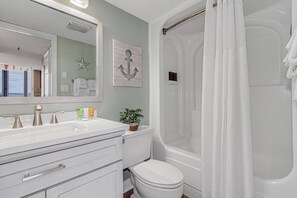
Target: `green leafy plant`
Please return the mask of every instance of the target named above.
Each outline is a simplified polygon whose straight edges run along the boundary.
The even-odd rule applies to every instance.
[[[126,109],[122,112],[120,112],[120,122],[127,124],[135,123],[140,124],[141,119],[139,119],[143,117],[142,111],[143,113],[143,110],[139,108],[137,109],[132,109],[124,108]]]

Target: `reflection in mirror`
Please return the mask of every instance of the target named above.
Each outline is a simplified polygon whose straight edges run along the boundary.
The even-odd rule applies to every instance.
[[[91,23],[28,0],[1,0],[0,5],[0,97],[38,97],[61,96],[98,96],[97,92],[96,43],[96,24]]]
[[[0,27],[0,46],[1,50],[0,55],[0,71],[1,91],[0,95],[4,97],[28,97],[32,96],[37,97],[44,96],[48,96],[50,87],[48,74],[49,75],[47,58],[51,45],[51,41],[49,40],[9,30]]]

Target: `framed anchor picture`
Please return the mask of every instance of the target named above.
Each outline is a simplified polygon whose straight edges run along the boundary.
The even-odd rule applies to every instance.
[[[119,86],[138,87],[142,87],[142,52],[141,48],[125,43],[121,42],[117,40],[113,39],[113,86]]]

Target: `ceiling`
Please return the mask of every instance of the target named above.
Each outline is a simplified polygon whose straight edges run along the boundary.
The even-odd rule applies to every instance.
[[[133,15],[149,23],[153,22],[159,18],[166,13],[175,8],[186,2],[192,0],[104,0],[107,2]],[[244,5],[244,9],[245,15],[248,15],[258,10],[268,6],[279,0],[243,0]],[[206,0],[197,0],[197,3],[201,2]]]
[[[1,61],[12,63],[16,65],[24,65],[22,64],[39,66],[42,55],[50,48],[51,44],[50,39],[57,38],[57,36],[66,38],[94,45],[96,45],[96,25],[69,15],[28,0],[0,0],[0,55]],[[70,21],[80,24],[90,26],[92,29],[88,32],[84,34],[79,32],[68,29],[67,26]]]
[[[3,29],[0,28],[0,46],[1,50],[10,51],[15,51],[15,53],[19,52],[33,54],[42,56],[50,47],[51,45],[51,41],[49,40],[33,36],[20,33]]]
[[[131,14],[147,22],[152,22],[160,17],[164,14],[182,4],[188,1],[186,0],[104,0],[107,2]]]
[[[4,22],[24,27],[54,35],[56,35],[74,40],[79,41],[93,45],[97,44],[96,43],[96,25],[92,24],[69,15],[28,0],[0,0],[0,22]],[[85,34],[76,31],[70,30],[66,27],[69,22],[70,21],[85,25],[92,27],[90,31]]]

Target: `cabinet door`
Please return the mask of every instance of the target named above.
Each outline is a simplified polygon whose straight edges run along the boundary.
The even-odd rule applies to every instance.
[[[24,198],[46,198],[45,193],[45,191],[44,191],[31,195],[23,197]]]
[[[89,173],[85,175],[78,177],[69,181],[47,190],[46,194],[47,194],[46,198],[85,198],[83,197],[92,198],[100,198],[98,197],[107,198],[117,198],[122,197],[122,162],[120,162],[109,166]]]

